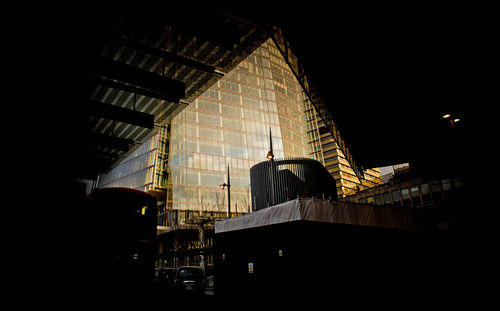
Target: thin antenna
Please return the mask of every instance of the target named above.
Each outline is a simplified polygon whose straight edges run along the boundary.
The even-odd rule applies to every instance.
[[[270,150],[272,154],[273,152],[272,137],[271,128],[272,127],[269,127],[269,131],[270,135],[269,134],[270,142]]]
[[[274,157],[272,143],[272,138],[271,127],[269,127],[269,132],[270,150],[269,150],[267,155],[266,158],[272,161]]]

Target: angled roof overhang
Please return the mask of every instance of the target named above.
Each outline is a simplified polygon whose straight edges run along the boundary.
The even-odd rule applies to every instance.
[[[110,8],[105,13],[101,12],[89,22],[86,62],[87,68],[87,96],[74,101],[79,103],[77,121],[81,123],[75,140],[79,142],[76,147],[78,166],[74,177],[94,179],[98,174],[107,172],[145,141],[154,133],[154,128],[163,126],[265,41],[268,37],[264,28],[226,13],[210,9],[200,4],[194,5],[188,1],[186,4],[164,5],[154,7],[134,6]]]

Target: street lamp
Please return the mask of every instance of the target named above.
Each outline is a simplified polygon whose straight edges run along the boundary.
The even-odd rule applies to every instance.
[[[451,127],[454,131],[455,127],[455,124],[461,121],[461,119],[457,117],[457,114],[455,114],[453,115],[448,113],[441,116],[442,119],[449,119]]]
[[[228,172],[227,180],[227,184],[225,183],[219,185],[221,189],[223,189],[224,190],[227,186],[228,192],[228,218],[231,218],[230,200],[230,178],[229,163],[227,168]]]

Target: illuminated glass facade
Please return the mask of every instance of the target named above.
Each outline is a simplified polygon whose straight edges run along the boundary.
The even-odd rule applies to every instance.
[[[231,188],[231,211],[235,214],[249,213],[252,209],[250,193],[250,168],[265,159],[269,146],[269,129],[272,134],[274,156],[279,157],[303,157],[309,155],[301,88],[271,40],[269,40],[212,87],[193,102],[172,121],[170,136],[170,154],[167,208],[180,211],[201,211],[215,215],[227,215],[227,190],[221,190],[219,185],[227,181],[227,164],[230,168]],[[179,212],[180,220],[188,215]]]
[[[252,210],[250,191],[250,167],[266,159],[267,152],[269,148],[269,133],[271,129],[274,157],[309,157],[309,148],[304,111],[304,104],[301,87],[272,41],[268,40],[235,68],[189,105],[167,125],[140,147],[107,175],[100,176],[99,187],[121,186],[134,188],[145,191],[159,191],[167,194],[165,207],[160,207],[159,225],[168,225],[168,211],[176,211],[176,223],[185,223],[193,212],[201,212],[216,216],[225,217],[227,213],[227,190],[223,190],[218,186],[227,181],[227,168],[229,164],[231,177],[231,209],[234,214],[246,213]]]
[[[252,199],[250,193],[250,167],[265,160],[269,146],[269,130],[272,134],[274,156],[278,158],[291,157],[304,157],[313,158],[323,163],[335,179],[339,198],[379,183],[381,174],[376,170],[365,170],[366,181],[359,181],[332,137],[304,96],[302,88],[271,39],[270,39],[210,88],[196,99],[145,143],[107,175],[100,176],[99,187],[120,186],[166,194],[159,201],[167,201],[159,207],[159,225],[168,226],[175,213],[175,223],[186,223],[195,214],[204,214],[214,217],[227,217],[227,190],[222,190],[218,185],[227,182],[227,168],[229,164],[231,177],[231,210],[234,216],[252,211]]]
[[[125,187],[134,188],[143,191],[147,191],[154,188],[155,165],[160,151],[159,138],[160,133],[158,133],[149,139],[134,151],[115,168],[111,170],[108,174],[99,175],[99,187]]]

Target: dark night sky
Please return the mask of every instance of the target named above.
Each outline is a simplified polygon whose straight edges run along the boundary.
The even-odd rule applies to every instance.
[[[471,53],[476,48],[472,43],[472,16],[460,7],[416,4],[382,5],[378,4],[360,5],[331,4],[327,2],[309,1],[302,6],[284,7],[279,1],[263,7],[255,6],[248,10],[240,9],[249,16],[280,26],[288,37],[295,52],[318,89],[318,93],[325,101],[351,151],[364,167],[372,167],[412,161],[422,167],[442,156],[447,162],[450,155],[448,128],[439,119],[442,112],[459,110],[468,105]]]

